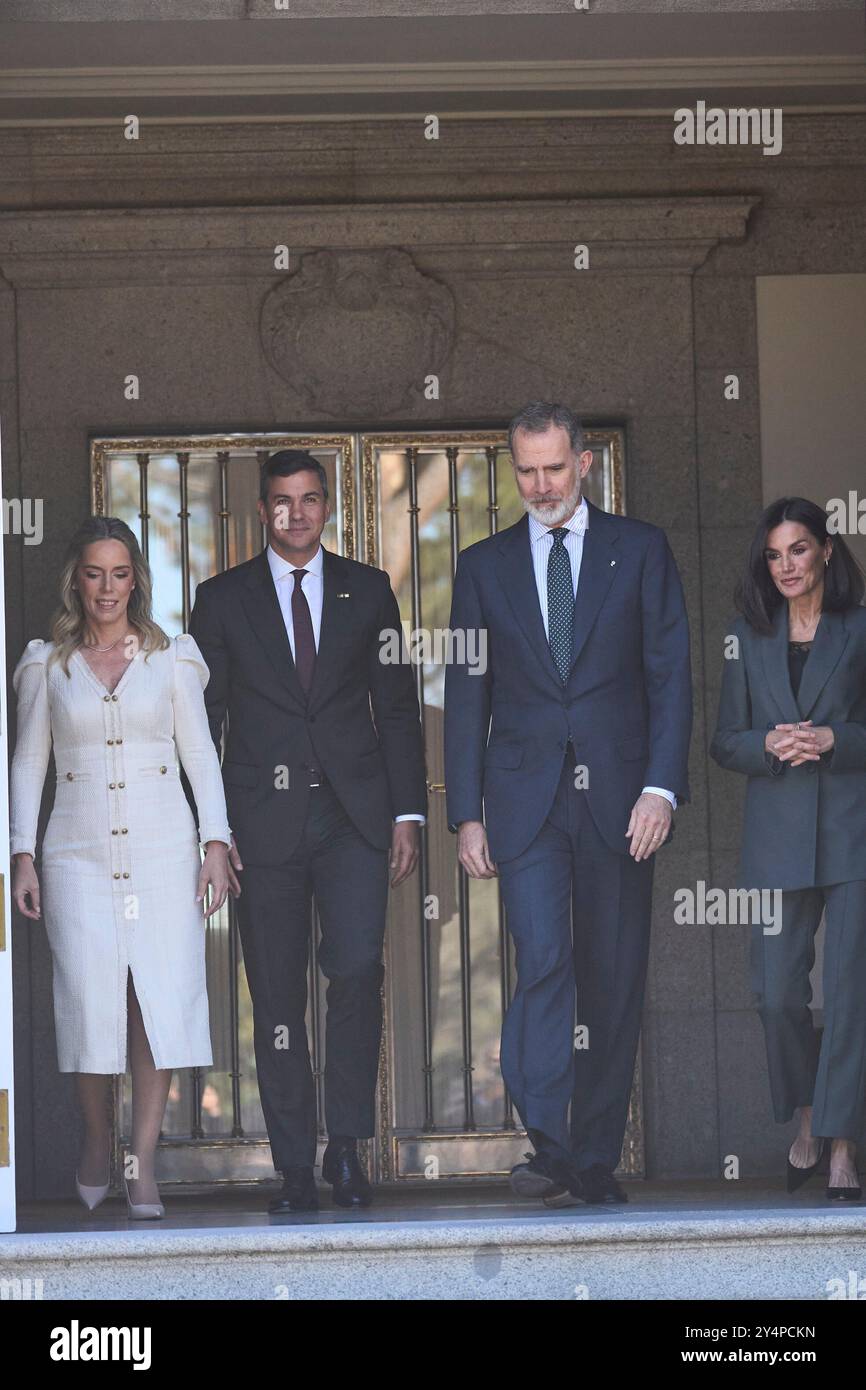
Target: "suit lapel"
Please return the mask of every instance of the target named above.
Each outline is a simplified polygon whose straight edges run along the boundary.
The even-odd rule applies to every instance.
[[[798,698],[802,718],[807,720],[823,689],[838,663],[848,642],[848,632],[841,614],[827,611],[822,614],[815,633],[813,644],[804,668]]]
[[[327,688],[330,678],[334,675],[341,651],[345,649],[351,630],[358,622],[357,597],[352,591],[348,568],[341,557],[323,548],[323,607],[319,643],[309,697],[310,709]]]
[[[536,586],[529,534],[529,519],[527,513],[515,525],[502,534],[502,542],[498,551],[500,582],[518,623],[531,645],[541,666],[555,681],[558,688],[562,689],[562,683],[547,640]]]
[[[549,646],[536,586],[529,531],[529,519],[527,514],[503,535],[499,553],[501,583],[520,626],[535,652],[540,664],[562,690],[562,682]],[[570,671],[574,668],[617,572],[616,544],[618,537],[615,519],[587,502],[590,514],[583,540],[583,549],[573,618],[572,649]]]
[[[323,606],[318,648],[309,699],[305,695],[298,676],[266,551],[262,552],[250,569],[242,602],[250,624],[261,642],[282,685],[302,707],[310,709],[326,689],[339,661],[340,653],[358,619],[348,568],[340,557],[323,548]]]
[[[587,503],[589,513],[587,526],[583,539],[583,548],[575,603],[570,674],[578,659],[617,572],[618,564],[616,545],[618,534],[615,521],[610,515]]]
[[[305,706],[306,699],[298,677],[278,597],[265,550],[263,550],[251,567],[246,580],[246,589],[241,598],[251,627],[258,637],[281,683],[297,702]]]
[[[779,722],[796,723],[803,719],[791,686],[788,659],[788,613],[787,602],[782,602],[773,619],[773,632],[760,640],[765,679],[782,717]]]

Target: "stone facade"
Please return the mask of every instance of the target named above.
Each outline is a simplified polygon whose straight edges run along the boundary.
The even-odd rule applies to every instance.
[[[743,1173],[780,1173],[785,1139],[771,1119],[760,1026],[748,993],[744,928],[673,925],[672,892],[701,878],[723,887],[734,881],[742,788],[707,759],[733,583],[762,500],[754,279],[756,275],[866,272],[866,115],[800,115],[786,119],[784,154],[770,159],[754,148],[678,148],[668,119],[444,121],[439,142],[424,141],[422,120],[157,126],[133,146],[107,127],[0,130],[0,396],[5,495],[45,499],[45,541],[37,548],[6,540],[9,669],[30,637],[46,635],[59,560],[70,530],[89,510],[88,437],[102,435],[354,426],[469,427],[503,423],[530,396],[564,398],[589,420],[626,425],[628,512],[666,527],[681,568],[691,617],[697,718],[692,753],[693,802],[678,813],[676,840],[657,865],[653,948],[643,1038],[647,1164],[651,1176],[718,1176],[725,1155],[739,1154]],[[56,1069],[45,934],[17,921],[15,947],[19,1164],[23,1196],[68,1192],[74,1160],[71,1092]],[[285,331],[291,297],[303,303],[311,337]],[[441,378],[440,400],[427,401],[416,383],[426,362]],[[394,351],[414,313],[419,327],[409,360]],[[349,401],[322,373],[330,353],[336,355]],[[740,401],[724,401],[721,378],[734,371],[740,378]],[[132,371],[141,378],[140,400],[125,400],[122,379]],[[572,267],[577,244],[589,247],[589,270]],[[289,270],[273,268],[277,245],[290,248]],[[334,278],[351,281],[341,300]]]

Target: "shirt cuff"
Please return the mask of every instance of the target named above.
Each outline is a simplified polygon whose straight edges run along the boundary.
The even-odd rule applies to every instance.
[[[662,796],[669,801],[674,809],[677,809],[677,800],[675,794],[663,788],[652,786],[646,786],[641,790],[645,793],[651,793]]]
[[[406,813],[398,816],[394,818],[396,824],[402,821],[417,821],[421,825],[426,824],[426,816],[416,813]]]
[[[215,840],[224,843],[230,848],[231,842],[231,831],[226,827],[204,827],[199,832],[199,841],[203,845]]]

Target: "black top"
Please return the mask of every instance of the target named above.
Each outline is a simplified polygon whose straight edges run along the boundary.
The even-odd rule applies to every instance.
[[[798,695],[802,676],[812,646],[812,641],[788,641],[788,664],[791,684],[795,699]]]

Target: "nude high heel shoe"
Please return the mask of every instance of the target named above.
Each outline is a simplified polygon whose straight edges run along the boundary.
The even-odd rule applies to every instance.
[[[110,1183],[98,1186],[81,1185],[76,1174],[75,1182],[77,1194],[82,1203],[87,1207],[89,1211],[93,1211],[105,1198],[108,1194]]]
[[[165,1209],[162,1203],[154,1203],[136,1204],[131,1201],[126,1176],[123,1180],[129,1219],[138,1220],[159,1219],[165,1216]]]
[[[110,1150],[109,1152],[109,1180],[106,1184],[97,1186],[83,1185],[78,1181],[77,1169],[75,1175],[75,1185],[78,1198],[91,1212],[104,1200],[108,1193],[110,1184]]]

